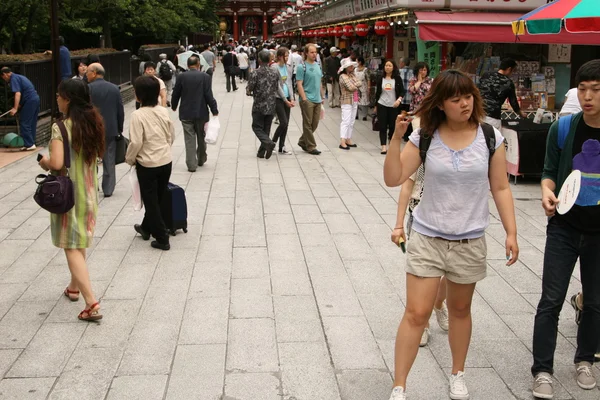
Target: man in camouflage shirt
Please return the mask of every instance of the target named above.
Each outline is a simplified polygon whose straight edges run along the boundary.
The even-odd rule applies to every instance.
[[[255,97],[252,109],[252,128],[255,134],[261,143],[256,157],[269,159],[271,157],[275,144],[270,138],[270,131],[272,123],[276,110],[276,99],[279,93],[280,98],[286,98],[281,86],[279,73],[269,67],[271,55],[269,50],[263,50],[258,53],[259,68],[252,73],[246,89],[246,95]]]
[[[484,103],[484,108],[487,115],[485,122],[493,126],[499,130],[501,129],[501,110],[502,106],[508,97],[511,106],[515,112],[525,118],[526,114],[520,110],[520,106],[517,100],[514,83],[510,78],[510,76],[517,66],[515,60],[508,58],[504,58],[501,62],[498,72],[484,74],[480,82],[479,87]]]

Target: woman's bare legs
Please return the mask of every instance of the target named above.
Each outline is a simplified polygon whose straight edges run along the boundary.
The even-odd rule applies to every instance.
[[[71,283],[70,288],[74,284],[81,293],[85,300],[86,304],[86,308],[88,308],[92,305],[97,302],[92,290],[91,284],[85,258],[86,254],[86,249],[65,249],[65,252],[71,274]]]
[[[475,283],[471,284],[458,284],[451,281],[447,281],[447,305],[449,313],[449,330],[448,337],[453,361],[452,370],[452,374],[457,374],[458,371],[464,371],[472,330],[471,307],[473,294],[475,289]]]
[[[401,386],[406,389],[406,382],[408,374],[416,357],[419,347],[420,340],[424,330],[428,323],[433,307],[438,289],[440,278],[422,278],[407,273],[407,279],[406,283],[407,291],[407,296],[406,309],[401,322],[399,326],[395,344],[395,363],[394,386]]]
[[[438,310],[442,308],[443,304],[443,303],[446,299],[447,295],[447,291],[446,278],[445,276],[441,278],[439,287],[437,295],[434,306]]]

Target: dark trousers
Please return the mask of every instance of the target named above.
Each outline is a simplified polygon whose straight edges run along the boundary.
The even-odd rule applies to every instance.
[[[40,108],[40,98],[36,95],[35,97],[25,101],[19,111],[20,134],[23,139],[25,147],[30,147],[34,145],[36,141],[37,120]]]
[[[387,144],[387,140],[392,138],[395,130],[395,123],[399,112],[399,108],[387,107],[380,104],[377,104],[377,115],[379,123],[380,129],[380,143],[382,146]]]
[[[115,168],[116,160],[116,150],[117,144],[116,137],[115,136],[111,137],[105,137],[105,152],[102,158],[102,167],[103,171],[102,186],[102,190],[105,197],[111,196],[114,191],[116,183],[116,172]]]
[[[208,122],[208,120],[200,119],[188,120],[181,121],[182,123],[186,153],[186,164],[189,171],[195,171],[198,166],[202,166],[207,160],[204,125]]]
[[[233,90],[237,90],[237,88],[235,80],[235,75],[233,75],[228,72],[226,72],[226,86],[227,92],[230,92],[231,91],[231,87],[233,86]]]
[[[260,153],[264,153],[269,146],[274,146],[273,142],[270,138],[270,133],[272,122],[274,118],[274,115],[264,115],[260,113],[254,112],[252,114],[252,128],[256,136],[260,140],[261,144],[258,151],[260,155]]]
[[[144,231],[151,233],[155,237],[158,242],[163,244],[169,242],[169,237],[164,220],[162,203],[164,198],[168,195],[167,186],[171,173],[172,163],[167,164],[159,167],[149,168],[143,166],[137,162],[136,169],[139,182],[142,199],[144,204],[145,212],[144,218],[141,225]]]
[[[286,105],[282,99],[277,98],[276,103],[276,113],[279,120],[279,125],[276,130],[273,137],[273,142],[277,143],[279,140],[279,151],[282,151],[285,144],[286,137],[288,129],[291,109]],[[289,97],[287,100],[290,101]]]
[[[584,298],[582,315],[577,334],[577,348],[574,359],[575,364],[582,361],[594,363],[594,354],[598,348],[600,332],[600,235],[583,234],[554,217],[549,220],[547,228],[547,237],[545,250],[542,283],[542,293],[535,317],[533,344],[533,356],[534,360],[531,371],[534,376],[541,372],[553,373],[554,352],[556,347],[559,315],[564,303],[572,273],[578,257],[580,262],[580,274]]]
[[[241,79],[247,81],[248,79],[248,73],[249,69],[247,68],[245,69],[240,69],[241,75]]]
[[[404,141],[408,141],[408,139],[413,130],[412,124],[409,124],[409,125],[405,134],[403,137]],[[399,112],[405,111],[408,113],[410,109],[410,104],[401,104],[398,109],[399,109]]]

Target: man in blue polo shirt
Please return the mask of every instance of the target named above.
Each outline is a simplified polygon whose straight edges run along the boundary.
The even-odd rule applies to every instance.
[[[72,75],[71,56],[69,49],[65,45],[65,41],[63,36],[59,36],[60,44],[59,55],[61,75],[61,80],[66,80],[71,79]]]
[[[10,68],[5,67],[0,70],[0,75],[5,82],[9,83],[11,90],[15,95],[14,100],[14,105],[9,114],[13,116],[20,110],[20,133],[25,145],[21,150],[36,150],[35,144],[37,124],[37,117],[39,113],[40,105],[40,99],[31,81],[24,76],[12,72]]]

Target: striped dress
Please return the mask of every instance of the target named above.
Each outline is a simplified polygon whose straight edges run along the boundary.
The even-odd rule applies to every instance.
[[[82,157],[71,148],[71,166],[68,174],[73,182],[75,203],[73,208],[65,214],[50,214],[52,242],[56,247],[68,249],[81,249],[90,247],[92,243],[98,207],[97,163],[95,158],[91,164],[87,164]],[[51,140],[58,140],[62,142],[62,136],[58,127],[55,123],[52,128]],[[64,120],[70,143],[71,139],[72,124],[71,120]],[[66,168],[61,171],[53,171],[52,174],[66,174]]]

